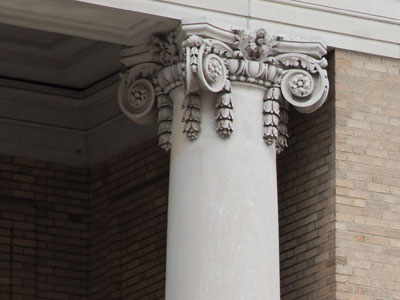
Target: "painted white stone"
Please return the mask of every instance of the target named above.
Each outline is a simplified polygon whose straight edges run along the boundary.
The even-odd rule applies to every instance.
[[[325,69],[327,62],[322,56],[327,53],[325,45],[319,41],[306,41],[297,37],[275,35],[264,29],[252,31],[212,24],[205,18],[184,20],[180,28],[167,34],[155,36],[152,47],[153,62],[138,61],[137,57],[127,55],[128,51],[123,51],[123,61],[127,68],[121,75],[119,102],[129,107],[137,104],[126,101],[131,95],[127,86],[145,78],[157,99],[159,144],[164,150],[171,150],[168,225],[166,287],[166,300],[257,300],[261,299],[278,300],[280,296],[278,218],[276,170],[276,153],[287,147],[287,129],[289,104],[301,112],[312,112],[322,105],[326,99],[329,86]],[[145,116],[129,112],[128,116],[139,124]],[[148,99],[149,104],[155,99]]]
[[[182,88],[174,89],[170,94],[174,103],[174,112],[170,174],[168,221],[167,266],[166,300],[242,300],[279,299],[279,260],[278,219],[275,147],[266,147],[263,138],[263,118],[262,111],[265,89],[257,86],[244,83],[232,83],[232,90],[236,116],[234,124],[235,131],[228,140],[221,139],[215,129],[215,95],[204,90],[201,95],[201,109],[202,113],[201,134],[196,141],[190,141],[183,133],[182,112],[181,108],[184,96]]]
[[[305,37],[322,36],[329,47],[338,48],[396,58],[400,58],[399,34],[400,16],[400,2],[396,0],[337,0],[333,1],[325,0],[238,0],[232,1],[222,0],[216,1],[172,0],[168,1],[160,0],[73,0],[69,1],[35,0],[35,5],[31,5],[29,0],[3,0],[0,5],[0,22],[5,23],[111,42],[127,45],[136,45],[149,42],[148,33],[166,32],[176,27],[183,18],[192,18],[203,16],[237,26],[255,29],[262,27],[281,32],[300,34]]]

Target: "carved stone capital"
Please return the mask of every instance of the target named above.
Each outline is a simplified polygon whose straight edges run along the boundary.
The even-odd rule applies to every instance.
[[[291,105],[299,111],[305,113],[313,112],[323,104],[327,97],[329,86],[326,69],[327,63],[323,56],[326,52],[326,47],[320,42],[308,42],[295,37],[273,34],[264,29],[260,29],[253,32],[239,29],[222,29],[205,22],[184,22],[181,28],[174,32],[155,36],[149,50],[152,54],[153,61],[130,66],[127,72],[122,74],[118,98],[121,108],[131,119],[143,124],[155,121],[158,112],[160,144],[165,150],[169,150],[172,118],[172,102],[168,94],[178,86],[184,86],[185,100],[182,108],[184,112],[184,133],[193,141],[199,137],[201,129],[201,92],[206,91],[216,94],[215,113],[216,131],[223,138],[229,138],[234,132],[234,100],[231,94],[233,82],[245,82],[250,85],[257,85],[265,88],[264,104],[260,114],[264,115],[264,139],[267,145],[274,145],[279,153],[287,146],[287,136],[288,110]],[[236,116],[240,118],[248,118],[252,116]]]
[[[158,72],[162,69],[161,65],[154,63],[144,63],[131,68],[126,72],[120,74],[121,79],[118,92],[118,99],[121,110],[132,120],[140,124],[149,124],[153,122],[157,112],[155,107],[157,80],[156,80]]]

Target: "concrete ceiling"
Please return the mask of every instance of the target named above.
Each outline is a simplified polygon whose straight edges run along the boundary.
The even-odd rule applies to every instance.
[[[140,127],[123,115],[117,101],[118,73],[124,68],[120,61],[120,46],[133,46],[144,50],[151,41],[153,34],[174,30],[180,24],[179,20],[151,15],[153,12],[144,13],[118,9],[71,0],[1,0],[0,6],[0,153],[30,157],[72,165],[91,165],[102,161],[157,134],[157,125]]]
[[[153,34],[172,30],[180,24],[178,20],[137,12],[122,10],[70,0],[35,0],[35,4],[30,0],[6,0],[0,2],[0,85],[10,84],[20,81],[64,88],[72,90],[85,90],[102,80],[120,71],[122,67],[119,58],[121,45],[137,46],[149,43]]]
[[[135,10],[118,9],[102,5],[96,5],[74,0],[0,0],[0,23],[15,25],[23,27],[61,33],[96,40],[131,46],[149,42],[151,39],[152,34],[171,31],[179,25],[180,21],[173,18],[159,16],[163,9],[158,6],[151,7],[145,12],[140,11],[142,7],[157,3],[150,1],[140,0],[134,4]],[[105,1],[105,4],[110,4],[116,1]],[[176,11],[174,16],[179,17]]]
[[[102,80],[118,72],[122,67],[119,58],[120,45],[105,42],[70,36],[62,34],[14,26],[15,25],[0,24],[0,78],[50,85],[64,88],[81,90],[85,89]]]

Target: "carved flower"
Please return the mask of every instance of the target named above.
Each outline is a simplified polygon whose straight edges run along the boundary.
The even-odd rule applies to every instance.
[[[312,91],[312,83],[310,78],[302,74],[298,74],[291,79],[289,83],[290,85],[291,92],[295,95],[299,97],[305,97],[309,95]]]
[[[236,33],[236,41],[234,44],[237,49],[240,50],[245,57],[252,60],[265,61],[267,58],[269,56],[276,53],[276,49],[278,45],[279,37],[271,35],[264,29],[259,29],[254,32],[247,32],[243,30],[234,30],[234,33]]]
[[[179,49],[175,42],[175,37],[174,33],[170,32],[169,34],[159,35],[154,35],[152,39],[152,44],[150,50],[155,60],[159,61],[163,64],[168,65],[175,63],[179,60],[178,55]]]
[[[144,85],[140,84],[132,87],[131,92],[129,99],[129,101],[133,107],[138,108],[139,108],[143,107],[148,99],[149,93],[148,89]]]
[[[212,81],[216,81],[218,77],[222,75],[223,73],[223,67],[219,61],[217,59],[213,58],[214,59],[209,60],[207,68],[208,70],[208,74],[210,78]]]

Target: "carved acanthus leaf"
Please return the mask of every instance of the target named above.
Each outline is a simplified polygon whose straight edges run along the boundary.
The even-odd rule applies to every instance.
[[[186,65],[188,66],[186,71],[188,72],[190,69],[193,73],[197,73],[199,48],[206,43],[204,39],[198,36],[194,35],[193,36],[189,36],[182,44],[182,46],[184,53],[186,61]]]
[[[236,57],[240,57],[244,56],[246,59],[260,61],[265,61],[268,57],[277,53],[276,47],[278,46],[279,36],[270,35],[265,29],[259,29],[255,31],[250,32],[243,30],[237,29],[233,29],[233,31],[236,35],[236,40],[234,43],[235,50],[234,55]]]
[[[210,50],[209,52],[215,54],[220,57],[223,58],[232,58],[233,56],[233,50],[231,47],[224,43],[220,41],[212,39],[206,39],[206,41],[209,46]]]
[[[312,74],[314,74],[318,71],[318,67],[323,68],[325,68],[328,64],[325,58],[320,59],[322,60],[317,60],[311,57],[303,55],[297,54],[286,54],[276,57],[276,61],[281,64],[285,67],[288,68],[292,67],[297,68],[301,68],[307,70]]]
[[[184,71],[183,73],[184,68],[182,63],[176,63],[178,64],[171,65],[162,69],[158,74],[157,78],[158,82],[159,85],[164,94],[168,94],[171,90],[179,86],[183,85]]]
[[[161,34],[153,36],[151,48],[150,50],[152,54],[154,60],[160,62],[165,66],[173,64],[179,61],[179,48],[175,41],[176,36],[174,32],[171,32],[167,34]]]

